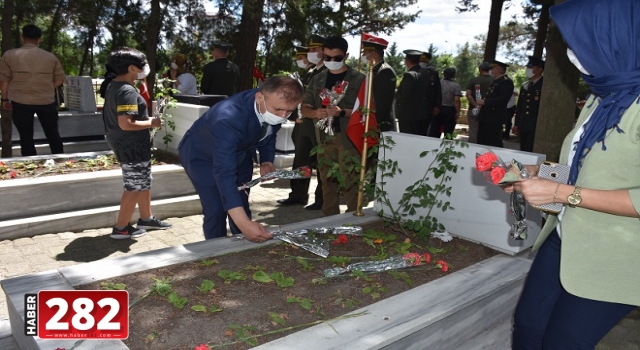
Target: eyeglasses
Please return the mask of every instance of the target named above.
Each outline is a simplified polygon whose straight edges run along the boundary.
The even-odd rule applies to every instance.
[[[343,60],[345,56],[332,56],[324,55],[322,56],[324,61],[332,61],[339,62],[343,61]]]

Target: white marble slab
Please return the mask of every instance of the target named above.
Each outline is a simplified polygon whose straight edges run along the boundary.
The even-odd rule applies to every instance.
[[[184,135],[196,120],[202,116],[211,107],[184,103],[176,103],[176,107],[167,110],[166,113],[172,115],[171,119],[175,124],[175,130],[171,130],[167,128],[163,128],[154,136],[153,143],[155,147],[161,150],[164,150],[177,156],[178,152],[177,148]],[[168,133],[173,136],[171,141],[165,146],[163,138]]]
[[[483,153],[487,150],[486,146],[470,144],[469,148],[460,148],[456,150],[465,153],[465,157],[457,161],[463,168],[454,174],[450,174],[452,178],[449,183],[453,185],[451,197],[442,199],[448,200],[455,209],[443,212],[435,207],[432,213],[451,233],[472,241],[481,243],[508,254],[515,254],[532,246],[541,228],[541,216],[538,210],[528,207],[526,219],[529,229],[529,238],[523,241],[510,240],[508,233],[510,226],[515,220],[508,212],[509,195],[496,186],[487,182],[481,173],[475,170],[475,153]],[[385,188],[392,203],[398,203],[407,188],[424,175],[436,153],[431,153],[421,159],[419,156],[421,152],[439,149],[440,139],[392,132],[388,132],[383,135],[392,137],[395,143],[392,150],[386,152],[386,158],[398,161],[398,167],[404,171],[392,177],[385,177]],[[515,159],[525,164],[537,164],[546,159],[544,155],[499,148],[491,148],[505,163]],[[375,206],[377,210],[383,209],[386,215],[390,215],[389,209],[376,201]],[[425,212],[419,212],[408,218],[417,219]],[[380,182],[381,176],[379,172],[377,178]]]

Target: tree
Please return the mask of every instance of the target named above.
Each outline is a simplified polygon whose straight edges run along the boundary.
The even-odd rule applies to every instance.
[[[534,152],[546,154],[547,160],[558,161],[563,140],[573,126],[575,111],[575,101],[580,73],[570,62],[566,55],[567,47],[556,25],[552,22],[550,26],[547,41],[547,53],[543,86],[542,89],[541,100],[536,129],[534,147]],[[565,0],[556,0],[557,5]]]
[[[388,48],[385,54],[385,62],[391,66],[394,70],[399,77],[405,70],[404,61],[404,55],[398,52],[397,42],[393,42]]]
[[[252,74],[255,63],[257,46],[259,37],[259,33],[264,6],[264,0],[243,0],[243,7],[242,16],[236,41],[234,46],[237,47],[236,54],[237,54],[235,63],[239,66],[240,74],[239,91],[253,88],[253,76]]]
[[[14,0],[4,0],[3,15],[1,22],[2,38],[1,44],[2,55],[8,50],[12,48],[12,42],[13,36],[12,30],[14,10]]]
[[[472,79],[475,75],[478,66],[480,62],[479,58],[475,59],[472,55],[470,46],[468,42],[463,45],[458,47],[458,51],[459,53],[454,60],[457,71],[456,80],[464,87],[466,83]]]

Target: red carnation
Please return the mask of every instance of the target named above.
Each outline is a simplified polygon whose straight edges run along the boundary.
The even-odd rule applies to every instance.
[[[404,254],[403,258],[411,263],[415,266],[417,266],[421,264],[421,255],[417,253],[406,253],[408,254]]]
[[[506,169],[499,167],[495,167],[490,171],[491,178],[494,184],[498,184],[504,177],[507,171]]]
[[[490,170],[498,159],[496,155],[492,152],[488,152],[476,157],[476,169],[479,171],[485,171]]]
[[[15,171],[11,171],[10,173],[10,177],[12,178],[16,178],[17,176],[17,172]]]
[[[336,239],[331,243],[336,244],[345,244],[348,242],[348,238],[347,235],[343,234],[339,234],[337,239]]]
[[[344,93],[343,92],[343,88],[341,86],[338,86],[334,87],[334,89],[335,93],[340,94]]]
[[[210,347],[207,345],[203,343],[196,346],[194,350],[210,350]]]
[[[429,253],[425,253],[424,256],[425,263],[430,263],[431,261],[431,257]]]
[[[439,265],[441,269],[443,272],[447,272],[449,268],[448,263],[446,261],[442,260],[438,260],[437,265]]]
[[[331,103],[331,98],[328,96],[327,96],[322,99],[322,105],[325,106],[329,106]]]
[[[302,176],[306,177],[311,176],[312,172],[311,168],[307,166],[303,166],[305,167],[301,167],[299,172],[301,176]]]

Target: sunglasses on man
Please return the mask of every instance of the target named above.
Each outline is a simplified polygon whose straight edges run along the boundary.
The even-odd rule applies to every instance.
[[[343,55],[337,56],[333,56],[323,55],[323,60],[326,61],[332,61],[339,62],[343,61],[343,60],[345,56]]]

